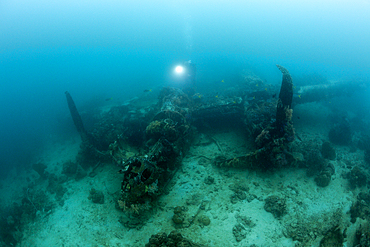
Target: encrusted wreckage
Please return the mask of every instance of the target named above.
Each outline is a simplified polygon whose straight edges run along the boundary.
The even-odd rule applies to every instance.
[[[122,188],[122,192],[118,202],[119,209],[134,209],[135,214],[144,208],[146,209],[155,198],[162,193],[164,189],[175,173],[180,166],[181,161],[191,142],[192,134],[192,130],[185,116],[190,113],[191,102],[188,96],[179,89],[171,88],[166,88],[161,91],[158,104],[153,111],[157,111],[147,125],[144,137],[145,153],[133,156],[126,159],[116,157],[124,157],[125,148],[111,146],[111,153],[115,160],[123,167],[120,171],[123,175]]]
[[[215,165],[224,166],[267,169],[273,167],[282,167],[298,160],[295,154],[290,151],[288,144],[294,140],[295,136],[291,119],[293,110],[292,111],[293,86],[291,76],[286,69],[278,65],[278,67],[283,74],[283,79],[278,100],[272,101],[249,101],[250,94],[240,94],[227,97],[217,97],[212,100],[198,101],[181,90],[174,88],[163,88],[159,95],[157,104],[138,110],[127,104],[113,108],[103,116],[91,134],[87,134],[70,95],[66,93],[72,116],[83,141],[79,158],[93,162],[92,157],[98,162],[102,159],[111,161],[121,167],[120,172],[123,176],[121,187],[121,193],[117,199],[117,208],[139,215],[141,210],[150,208],[157,197],[163,193],[174,175],[181,165],[181,161],[190,146],[195,132],[195,128],[208,123],[222,121],[226,119],[238,119],[250,131],[252,138],[255,138],[255,149],[249,153],[238,157],[228,158],[220,156],[215,159]]]
[[[293,86],[292,79],[288,71],[283,67],[277,64],[277,66],[283,75],[282,83],[278,100],[272,103],[264,102],[257,107],[253,108],[248,105],[246,108],[246,126],[255,138],[256,149],[242,156],[226,159],[222,156],[217,158],[215,162],[220,166],[242,167],[249,168],[262,168],[264,169],[282,167],[297,161],[298,155],[290,151],[288,144],[295,139],[295,134],[292,122],[292,114]],[[274,119],[272,115],[273,109],[276,109],[276,114]]]

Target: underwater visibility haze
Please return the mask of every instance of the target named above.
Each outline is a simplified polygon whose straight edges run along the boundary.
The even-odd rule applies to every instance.
[[[348,149],[370,150],[370,143],[354,144],[356,136],[370,134],[366,127],[370,120],[370,94],[369,90],[370,70],[370,0],[313,1],[305,0],[214,1],[176,0],[124,0],[91,1],[1,0],[0,7],[0,178],[5,180],[11,174],[34,173],[37,168],[33,165],[48,160],[48,152],[55,147],[72,145],[81,141],[66,102],[66,90],[71,94],[87,131],[92,133],[104,112],[115,106],[123,106],[142,99],[143,108],[146,100],[156,101],[163,96],[162,87],[185,89],[174,73],[175,66],[190,60],[196,67],[196,86],[192,94],[186,93],[193,102],[193,107],[208,100],[210,104],[239,90],[240,103],[237,99],[229,100],[233,104],[243,104],[245,112],[256,108],[252,105],[259,96],[270,102],[278,98],[282,75],[292,77],[293,83],[292,93],[293,103],[285,105],[290,108],[300,104],[293,118],[297,135],[304,142],[311,128],[323,128],[315,134],[322,141],[328,139],[335,145],[348,145]],[[326,131],[323,123],[313,117],[323,118],[329,116],[332,121],[344,128],[351,128],[351,134],[346,138],[334,131]],[[256,148],[264,147],[273,131],[261,123],[259,133],[251,131]],[[193,121],[200,132],[214,126],[196,120],[203,116],[180,112],[188,122]],[[223,140],[208,135],[202,136],[210,140],[199,143],[199,147],[213,143],[218,151],[228,153],[222,147]],[[146,128],[141,126],[139,131],[146,132],[146,137],[155,136],[144,144],[149,148],[157,135],[147,130],[156,127],[152,123]],[[135,212],[139,212],[138,206],[122,197],[118,201],[118,206],[124,209],[129,206]],[[14,235],[10,240],[4,236],[4,243],[22,243]],[[168,121],[161,122],[156,115],[157,127],[168,127]],[[329,88],[337,82],[343,83],[343,88]],[[330,90],[324,91],[314,85],[324,85]],[[0,197],[0,207],[6,208],[5,202]],[[304,116],[307,109],[317,112]],[[108,150],[109,143],[98,143]],[[131,187],[121,180],[123,189]],[[292,126],[286,133],[295,134]],[[148,185],[145,193],[154,188]],[[145,236],[145,242],[149,241],[150,234]],[[242,187],[233,189],[237,191],[244,191]],[[336,139],[336,134],[341,136],[342,141]],[[320,103],[326,110],[320,111]],[[7,215],[7,227],[11,225]],[[111,192],[116,190],[107,185]],[[306,159],[310,154],[303,153]],[[281,166],[285,161],[279,160]],[[29,193],[33,190],[23,189]],[[283,66],[277,69],[276,64]],[[37,204],[29,207],[37,208]],[[282,128],[288,128],[286,123]]]
[[[125,100],[148,88],[171,84],[169,77],[173,65],[186,60],[191,60],[198,65],[198,80],[219,80],[241,69],[251,67],[272,82],[280,77],[273,64],[284,63],[294,73],[318,73],[328,77],[347,76],[361,77],[370,67],[369,1],[169,1],[2,1],[0,5],[0,70],[2,107],[1,150],[2,169],[25,164],[54,132],[72,131],[63,120],[68,112],[65,106],[64,91],[69,90],[76,99],[78,106],[97,96]]]

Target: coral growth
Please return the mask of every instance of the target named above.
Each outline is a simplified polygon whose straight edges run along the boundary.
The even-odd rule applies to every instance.
[[[329,230],[325,235],[324,237],[320,242],[320,247],[341,247],[343,246],[344,238],[345,235],[341,230],[339,226],[335,226]]]
[[[323,167],[323,168],[320,172],[315,178],[315,181],[317,185],[321,187],[325,187],[328,186],[331,180],[332,175],[334,175],[335,171],[334,165],[330,163],[326,163],[325,167]]]
[[[287,108],[285,109],[286,121],[291,121],[292,119],[293,113],[293,109]]]
[[[264,129],[260,134],[256,137],[255,142],[258,148],[259,147],[263,147],[263,145],[270,141],[271,137],[269,133],[269,130]]]
[[[91,188],[89,194],[88,199],[92,201],[94,203],[100,204],[104,204],[104,196],[103,192],[97,190],[93,188]]]
[[[284,216],[287,212],[286,199],[278,197],[273,195],[266,198],[265,201],[264,209],[268,212],[272,213],[275,218],[279,219]]]
[[[56,206],[54,202],[44,190],[41,190],[34,187],[29,187],[23,189],[23,195],[20,195],[21,201],[20,203],[14,202],[6,208],[0,207],[0,246],[18,246],[22,239],[24,230],[28,228],[27,225],[35,223],[35,219],[41,216],[42,218],[48,215]]]
[[[357,199],[353,204],[350,209],[351,221],[353,223],[355,223],[357,218],[365,219],[370,220],[369,218],[370,212],[370,195],[365,193],[360,193],[357,197]]]
[[[185,238],[179,233],[175,231],[173,231],[168,235],[163,232],[151,236],[148,243],[144,246],[147,247],[167,246],[170,247],[200,247],[204,245],[197,244]]]
[[[309,177],[318,175],[327,165],[327,161],[323,158],[318,148],[313,147],[309,147],[309,151],[306,151],[305,160],[306,160],[307,174]]]
[[[364,170],[357,166],[354,166],[350,172],[346,174],[346,178],[348,179],[350,187],[352,188],[361,187],[365,186],[368,180],[366,174]]]
[[[251,228],[253,228],[256,224],[252,221],[250,217],[242,216],[240,215],[236,215],[237,224],[234,226],[232,231],[234,236],[235,236],[237,242],[239,242],[246,238],[249,233],[251,232]]]
[[[360,247],[366,247],[370,246],[370,224],[367,220],[366,224],[360,225],[359,229],[357,229],[355,236],[355,240],[353,244],[353,246]]]
[[[156,120],[154,121],[152,121],[146,128],[146,133],[148,138],[152,138],[159,139],[163,132],[164,123],[160,121]]]
[[[315,181],[318,186],[320,187],[324,187],[328,186],[331,180],[331,174],[329,172],[323,171],[324,172],[320,172],[315,178]]]

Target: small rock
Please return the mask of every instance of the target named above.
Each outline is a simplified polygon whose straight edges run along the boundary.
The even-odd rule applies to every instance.
[[[209,217],[205,215],[204,215],[199,218],[199,222],[205,226],[208,226],[211,222]]]
[[[93,188],[90,191],[90,193],[88,197],[88,199],[92,201],[93,203],[104,204],[104,196],[103,192],[97,190]]]
[[[215,179],[213,177],[209,176],[208,176],[204,179],[204,183],[208,185],[210,185],[214,183],[215,181]]]

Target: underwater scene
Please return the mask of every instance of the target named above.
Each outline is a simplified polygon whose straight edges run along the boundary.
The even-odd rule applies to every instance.
[[[370,247],[370,0],[299,0],[295,1],[189,0],[126,0],[88,1],[2,0],[0,6],[0,247],[76,247],[222,247],[226,246],[241,247]]]

